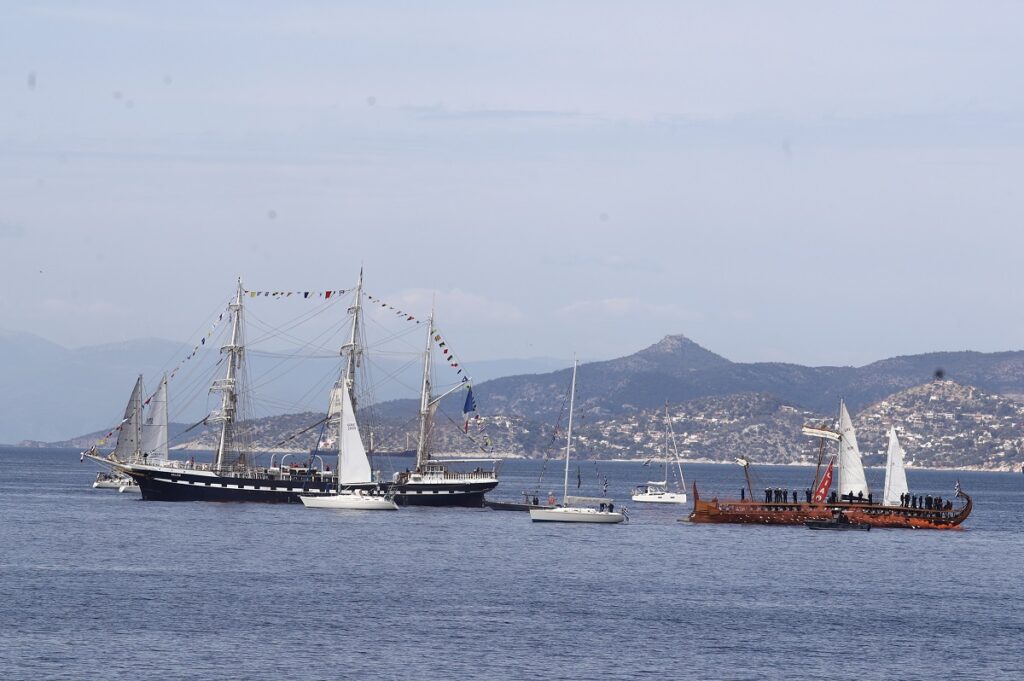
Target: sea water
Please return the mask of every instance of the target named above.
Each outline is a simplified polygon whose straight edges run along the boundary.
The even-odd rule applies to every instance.
[[[628,508],[630,522],[620,525],[533,524],[525,513],[469,509],[405,508],[397,512],[332,512],[287,505],[144,502],[135,494],[90,488],[97,468],[71,450],[0,449],[0,679],[719,679],[1023,679],[1024,476],[1017,474],[910,470],[911,491],[951,498],[956,479],[975,499],[975,510],[961,531],[876,530],[850,533],[814,532],[801,528],[678,523],[689,507],[632,504],[628,499],[631,486],[660,476],[660,466],[584,461],[570,468],[570,493],[607,494]],[[561,496],[562,462],[507,461],[494,496],[515,500],[523,490]],[[744,478],[738,466],[692,464],[683,470],[705,496],[737,497]],[[755,494],[768,485],[803,490],[811,484],[813,468],[756,466]],[[870,469],[869,483],[880,491],[882,470]]]

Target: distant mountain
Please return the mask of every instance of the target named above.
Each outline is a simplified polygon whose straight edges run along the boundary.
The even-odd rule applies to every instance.
[[[854,411],[898,391],[930,380],[939,369],[949,378],[993,393],[1024,396],[1024,352],[979,353],[975,352],[947,352],[892,358],[860,367],[810,367],[781,363],[735,363],[703,348],[684,336],[670,336],[633,355],[613,360],[583,364],[580,369],[578,396],[588,407],[608,416],[652,408],[666,402],[679,403],[703,397],[735,395],[741,393],[761,393],[775,396],[787,404],[822,413],[833,412],[841,396]],[[560,410],[570,372],[569,368],[547,374],[506,377],[477,385],[478,400],[493,412],[545,421],[551,420]]]
[[[117,422],[123,410],[133,383],[140,372],[155,376],[167,358],[183,355],[185,345],[158,339],[143,339],[72,350],[60,346],[32,334],[4,332],[0,334],[0,405],[0,442],[13,442],[26,438],[45,440],[59,439]]]
[[[971,385],[981,403],[966,394],[949,399],[962,406],[941,413],[972,414],[979,420],[1017,412],[1013,396],[1024,395],[1024,352],[947,352],[892,358],[860,367],[810,367],[781,363],[735,363],[680,335],[672,335],[630,356],[580,366],[577,396],[580,440],[596,457],[643,456],[654,446],[649,424],[666,401],[685,415],[679,425],[687,435],[686,445],[690,457],[729,461],[738,452],[762,461],[786,462],[804,459],[810,452],[799,435],[800,422],[831,416],[843,396],[853,413],[873,413],[874,404],[888,404],[909,389],[905,411],[881,416],[914,419],[915,410],[934,411],[912,397],[937,385]],[[4,394],[6,414],[0,439],[21,440],[26,432],[85,432],[117,419],[137,370],[148,370],[143,358],[179,355],[183,347],[163,341],[147,341],[70,351],[35,337],[0,335],[0,351],[15,359],[4,367],[16,376],[5,384],[25,388]],[[474,425],[478,443],[490,442],[490,449],[518,455],[557,455],[557,444],[552,442],[560,415],[564,416],[571,369],[565,366],[545,373],[526,373],[485,380],[488,375],[511,369],[538,372],[564,363],[543,359],[497,361],[474,366],[476,396],[483,418]],[[939,438],[914,456],[923,465],[964,465],[997,467],[999,460],[1013,461],[1020,457],[1010,445],[1015,426],[1000,426],[1004,430],[975,438],[933,427],[921,437]],[[372,420],[379,425],[377,448],[403,450],[406,437],[415,438],[416,399],[387,400],[395,392],[377,391]],[[454,394],[442,404],[438,422],[453,432],[447,435],[438,429],[437,451],[469,453],[477,447],[459,434],[463,393]],[[273,387],[286,395],[308,393],[316,381],[330,383],[322,365],[311,365]],[[287,436],[287,429],[270,417],[256,423],[259,447],[271,447]],[[403,391],[419,382],[415,361],[400,365],[378,364],[398,377]],[[866,453],[885,447],[880,428],[865,415]],[[305,449],[312,445],[311,434],[284,446]],[[205,446],[202,431],[184,438],[194,447]],[[254,374],[261,375],[260,356],[250,358]],[[937,370],[953,381],[931,381]],[[941,401],[947,398],[930,394],[927,399]]]
[[[895,393],[854,415],[861,452],[867,465],[884,465],[888,426],[897,425],[911,468],[965,467],[995,470],[1019,470],[1024,460],[1024,403],[945,380],[933,381]],[[683,459],[730,463],[742,455],[756,464],[814,463],[819,443],[801,434],[801,425],[833,420],[834,416],[796,407],[765,393],[740,393],[731,395],[704,397],[669,406],[675,443]],[[489,415],[473,421],[468,436],[458,424],[441,417],[436,423],[433,442],[436,453],[448,455],[483,455],[561,458],[564,445],[564,424],[544,423],[507,415]],[[575,428],[577,451],[582,457],[600,459],[647,459],[664,457],[664,408],[641,409],[609,416],[583,404],[578,411]],[[248,423],[244,438],[252,442],[256,451],[309,452],[318,440],[323,413],[310,412],[258,419]],[[398,452],[415,445],[416,427],[413,420],[363,412],[361,420],[373,423],[377,453]],[[216,446],[216,431],[210,427],[183,433],[184,426],[172,426],[172,442],[179,448],[209,450]],[[91,445],[102,432],[53,445],[83,447]],[[374,465],[393,470],[396,464],[385,456]],[[325,457],[334,453],[321,444],[321,452]],[[827,456],[835,454],[831,445]]]

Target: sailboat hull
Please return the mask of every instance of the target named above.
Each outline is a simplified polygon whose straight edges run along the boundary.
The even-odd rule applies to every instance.
[[[639,493],[631,496],[631,500],[635,502],[646,503],[679,504],[685,504],[687,501],[687,495],[684,493],[664,492],[662,493]]]
[[[623,522],[625,518],[624,514],[617,512],[601,511],[589,508],[565,507],[556,508],[538,508],[530,509],[531,521],[536,522],[592,523],[599,524],[611,524]]]
[[[397,504],[390,499],[379,495],[365,495],[357,493],[341,493],[328,496],[312,496],[300,495],[300,501],[305,507],[310,508],[346,510],[398,510]]]

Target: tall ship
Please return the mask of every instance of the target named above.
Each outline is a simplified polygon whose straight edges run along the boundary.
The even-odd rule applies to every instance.
[[[434,456],[431,445],[436,412],[443,399],[461,390],[467,393],[463,410],[466,415],[476,408],[471,383],[467,380],[437,396],[433,396],[432,369],[432,351],[436,336],[432,311],[427,326],[427,335],[424,353],[418,419],[418,441],[414,468],[395,473],[391,487],[398,505],[484,507],[484,494],[497,486],[500,459],[488,458],[471,458],[445,459]]]
[[[882,498],[876,500],[867,483],[853,425],[845,404],[841,400],[837,428],[821,427],[805,427],[803,433],[820,439],[818,461],[813,485],[801,497],[798,491],[765,489],[763,499],[756,499],[750,473],[750,462],[742,458],[736,461],[743,467],[749,497],[738,499],[701,498],[695,481],[692,486],[693,509],[687,520],[697,523],[725,523],[779,525],[797,525],[838,520],[880,528],[935,529],[958,529],[972,512],[973,499],[956,484],[953,494],[959,503],[927,495],[914,495],[909,492],[904,465],[904,451],[895,430],[890,428],[885,482]],[[832,459],[822,475],[823,455],[827,441],[838,442],[838,456]],[[830,490],[835,476],[837,490]],[[839,470],[834,477],[834,463]]]
[[[240,280],[226,311],[231,329],[220,351],[223,373],[210,384],[210,393],[220,395],[219,408],[196,424],[216,427],[216,445],[211,463],[170,458],[167,445],[167,377],[154,397],[143,401],[142,377],[137,381],[117,432],[117,443],[111,453],[103,454],[95,446],[83,455],[135,480],[144,500],[292,503],[353,492],[385,496],[401,505],[456,506],[482,506],[484,493],[498,485],[499,458],[441,459],[433,457],[430,446],[434,417],[442,399],[460,390],[467,392],[467,405],[472,401],[472,383],[465,376],[459,384],[437,396],[432,395],[431,365],[434,330],[432,313],[427,325],[427,343],[424,351],[415,467],[397,472],[388,480],[378,471],[353,483],[337,476],[345,463],[339,446],[334,472],[321,456],[309,455],[307,463],[288,466],[281,464],[258,465],[250,443],[251,435],[239,413],[240,398],[250,393],[241,383],[246,375],[243,312],[245,291]],[[364,352],[362,313],[363,284],[361,272],[348,313],[350,318],[349,337],[340,350],[345,366],[331,389],[328,414],[319,424],[330,440],[339,443],[345,440],[343,429],[366,430],[372,444],[373,435],[357,414],[356,374]],[[162,441],[147,423],[162,423]]]

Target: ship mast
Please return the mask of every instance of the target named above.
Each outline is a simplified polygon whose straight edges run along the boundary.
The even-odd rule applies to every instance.
[[[838,443],[839,453],[837,457],[837,466],[838,470],[836,478],[838,482],[836,487],[837,495],[837,501],[842,503],[843,487],[843,471],[844,471],[842,450],[843,442],[842,438],[845,434],[843,433],[842,414],[844,407],[844,399],[840,398],[839,413],[837,417],[838,429],[840,436]]]
[[[352,316],[351,332],[349,342],[342,346],[341,354],[347,356],[346,367],[344,377],[345,388],[348,390],[354,412],[356,407],[355,382],[355,375],[362,349],[359,345],[359,330],[361,314],[361,297],[363,282],[363,273],[361,268],[355,294],[354,302],[347,312]]]
[[[224,378],[214,381],[209,392],[222,392],[221,410],[209,421],[222,423],[213,469],[219,470],[224,468],[227,449],[231,446],[233,428],[236,418],[237,403],[236,382],[237,369],[241,361],[244,348],[241,339],[241,327],[243,287],[239,277],[235,299],[229,306],[232,322],[231,339],[227,345],[222,346],[220,353],[228,355],[226,372]]]
[[[576,379],[578,361],[574,356],[574,364],[571,384],[569,412],[567,428],[567,437],[565,467],[563,489],[563,504],[568,506],[567,500],[568,494],[568,483],[569,463],[571,450],[572,428]]]
[[[363,281],[363,272],[361,267],[353,304],[347,311],[352,318],[350,338],[348,342],[341,347],[341,354],[347,358],[343,379],[344,383],[344,389],[348,392],[352,407],[353,419],[355,419],[356,410],[355,375],[362,349],[359,344],[359,331],[361,315],[361,300]],[[339,477],[339,487],[342,467],[343,445],[343,438],[340,430],[337,434],[338,450],[338,458],[336,467]],[[339,427],[342,422],[339,415]]]
[[[416,470],[420,469],[430,457],[429,446],[430,417],[431,405],[430,397],[431,385],[431,350],[434,314],[432,309],[427,325],[427,333],[421,389],[421,397],[419,419],[419,438],[416,456]]]
[[[666,491],[668,490],[669,480],[669,426],[670,420],[667,399],[665,405],[665,426],[663,430],[664,441],[663,448],[663,454],[665,458],[664,473],[665,487]]]
[[[135,392],[133,426],[134,430],[133,435],[135,450],[132,457],[134,461],[142,461],[142,433],[143,411],[143,402],[142,395],[144,391],[142,385],[142,374],[138,377],[139,390]]]

